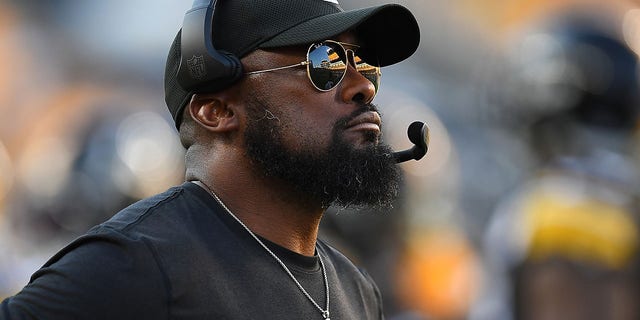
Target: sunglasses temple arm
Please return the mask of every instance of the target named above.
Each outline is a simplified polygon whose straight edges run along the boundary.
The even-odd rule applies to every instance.
[[[246,72],[245,75],[258,74],[268,72],[275,71],[292,68],[309,65],[311,63],[308,61],[303,61],[301,62],[296,64],[285,66],[274,68],[269,69]]]

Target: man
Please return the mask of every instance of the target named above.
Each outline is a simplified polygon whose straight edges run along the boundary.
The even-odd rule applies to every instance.
[[[166,99],[186,151],[186,183],[127,208],[67,246],[37,271],[23,291],[1,303],[0,319],[379,319],[384,318],[379,293],[371,278],[333,248],[317,239],[319,222],[328,205],[389,205],[397,192],[399,175],[389,148],[380,143],[380,117],[372,101],[376,93],[380,74],[377,67],[399,62],[412,54],[418,46],[419,32],[414,16],[398,4],[344,12],[335,0],[280,0],[266,1],[238,0],[200,5],[197,0],[191,13],[208,12],[207,21],[194,21],[189,14],[169,53],[166,72]],[[191,85],[215,72],[204,63],[206,55],[181,53],[194,38],[189,26],[213,22],[213,49],[239,60],[237,77]]]

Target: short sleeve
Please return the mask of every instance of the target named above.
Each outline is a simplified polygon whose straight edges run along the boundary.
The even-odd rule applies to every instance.
[[[150,242],[145,239],[132,239],[114,230],[101,228],[77,239],[55,255],[39,270],[33,274],[29,283],[17,294],[4,300],[0,306],[0,319],[6,320],[23,319],[166,319],[169,313],[168,306],[169,286]]]

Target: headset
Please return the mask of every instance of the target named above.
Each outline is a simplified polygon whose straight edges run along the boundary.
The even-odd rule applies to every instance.
[[[229,52],[216,50],[213,44],[213,21],[217,0],[194,0],[192,7],[185,15],[181,32],[181,59],[176,80],[185,90],[193,92],[214,92],[222,89],[232,84],[241,78],[243,74],[243,69],[239,58]]]

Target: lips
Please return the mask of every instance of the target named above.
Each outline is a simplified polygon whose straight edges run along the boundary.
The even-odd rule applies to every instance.
[[[380,132],[381,120],[380,115],[376,112],[371,111],[367,111],[359,115],[346,124],[347,130],[362,131],[371,131]]]

